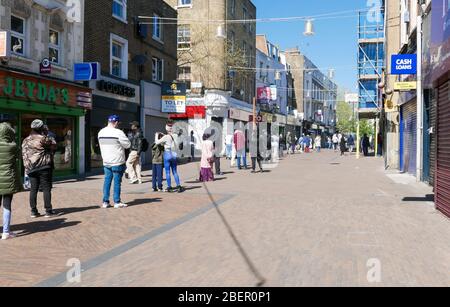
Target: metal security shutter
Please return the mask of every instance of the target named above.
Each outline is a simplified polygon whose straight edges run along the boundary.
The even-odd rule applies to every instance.
[[[450,92],[449,87],[450,82],[448,80],[446,83],[440,86],[438,90],[437,111],[437,144],[436,167],[436,206],[439,211],[450,217],[450,101],[449,96]]]
[[[432,94],[431,97],[430,118],[430,125],[433,129],[433,133],[431,134],[430,141],[430,170],[429,181],[430,185],[434,186],[435,177],[436,157],[436,123],[437,117],[436,119],[437,113],[436,115],[437,103],[437,99],[436,95]],[[423,132],[426,133],[428,132]]]
[[[402,107],[402,112],[403,136],[402,141],[403,139],[403,160],[402,158],[403,163],[402,170],[415,176],[416,174],[416,162],[417,158],[416,154],[417,150],[416,145],[417,147],[417,115],[416,100],[414,100],[409,102]]]

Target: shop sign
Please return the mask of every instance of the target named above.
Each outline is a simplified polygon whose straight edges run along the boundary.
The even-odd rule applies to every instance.
[[[109,81],[101,80],[97,82],[97,88],[98,90],[118,95],[127,97],[132,98],[136,96],[136,92],[135,88],[126,86],[121,84],[111,82]]]
[[[214,106],[213,107],[209,107],[207,108],[207,112],[208,116],[215,117],[225,117],[229,114],[227,114],[227,109],[226,107]]]
[[[51,72],[51,63],[49,59],[47,58],[45,58],[41,61],[40,66],[40,73],[43,74],[50,74]]]
[[[185,83],[179,83],[175,82],[171,83],[164,82],[162,85],[162,92],[161,90],[162,96],[161,100],[162,102],[162,113],[179,113],[181,114],[186,113],[186,91],[187,87]]]
[[[258,87],[257,90],[257,99],[258,103],[260,103],[264,104],[268,103],[271,97],[271,91],[270,87]]]
[[[404,74],[408,75],[417,73],[417,54],[399,54],[395,55],[394,53],[391,58],[391,74],[394,75],[400,75]]]
[[[7,31],[0,31],[0,57],[8,57],[9,55],[9,36]]]
[[[270,93],[271,101],[276,101],[278,97],[277,94],[277,86],[275,85],[271,85],[270,88]]]
[[[4,71],[0,70],[0,98],[4,97],[19,100],[26,101],[30,103],[39,103],[57,105],[72,107],[76,107],[80,106],[80,101],[79,96],[85,99],[83,107],[88,109],[92,108],[91,101],[90,93],[89,89],[85,89],[77,86],[56,82],[50,80],[42,79],[31,76]]]
[[[251,117],[252,115],[252,113],[248,112],[233,108],[230,108],[229,113],[229,118],[241,121],[247,122],[251,121],[250,115]]]
[[[413,82],[395,82],[394,85],[394,90],[397,91],[405,91],[416,90],[417,88],[417,82],[415,81],[411,81]]]
[[[74,66],[74,80],[77,81],[84,81],[97,80],[100,74],[100,63],[94,62],[90,63],[75,63]]]

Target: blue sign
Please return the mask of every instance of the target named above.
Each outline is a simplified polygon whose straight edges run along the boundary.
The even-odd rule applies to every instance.
[[[391,74],[394,75],[400,75],[404,74],[406,75],[417,74],[417,55],[415,54],[399,54],[397,55],[392,55],[391,60]]]
[[[84,81],[97,80],[99,76],[99,70],[100,64],[96,62],[92,62],[94,63],[78,63],[74,64],[74,81]]]

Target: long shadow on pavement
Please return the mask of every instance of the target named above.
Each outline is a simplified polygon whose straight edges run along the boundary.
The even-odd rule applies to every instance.
[[[100,206],[91,206],[87,207],[79,207],[67,208],[55,209],[55,212],[59,215],[57,216],[62,216],[85,211],[94,210],[100,209]]]
[[[159,202],[162,202],[162,199],[160,198],[147,198],[143,199],[136,199],[132,201],[127,203],[128,207],[139,206],[137,205],[142,205]]]
[[[407,202],[434,202],[434,198],[435,199],[433,194],[429,194],[422,197],[404,197],[402,200],[402,201]]]
[[[34,233],[44,232],[48,232],[53,231],[59,229],[75,226],[81,223],[81,221],[77,221],[65,222],[68,220],[65,218],[56,219],[52,220],[52,219],[33,222],[23,224],[13,225],[11,226],[11,230],[18,233],[19,237],[30,235]]]

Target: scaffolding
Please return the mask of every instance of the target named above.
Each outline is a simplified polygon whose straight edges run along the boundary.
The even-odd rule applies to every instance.
[[[382,5],[377,9],[376,14],[370,13],[366,11],[359,13],[358,24],[358,80],[359,102],[359,111],[360,115],[366,114],[370,117],[374,118],[377,113],[381,110],[381,95],[377,85],[382,81],[382,76],[385,65],[385,50],[384,46],[385,38],[385,25],[384,2],[382,0]]]

